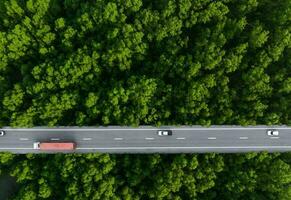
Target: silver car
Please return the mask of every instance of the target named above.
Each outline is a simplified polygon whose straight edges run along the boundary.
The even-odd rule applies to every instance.
[[[172,135],[172,131],[170,130],[160,130],[156,133],[160,136],[168,136]]]
[[[267,130],[267,135],[270,136],[278,136],[279,135],[279,131],[277,130]]]

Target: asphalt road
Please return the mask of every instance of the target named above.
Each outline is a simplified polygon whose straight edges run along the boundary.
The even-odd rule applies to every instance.
[[[225,153],[248,152],[266,151],[271,152],[282,152],[291,151],[291,127],[283,126],[274,126],[270,127],[264,126],[242,127],[238,126],[212,126],[207,128],[199,126],[187,126],[175,127],[165,126],[161,127],[141,126],[137,128],[127,127],[110,126],[108,127],[67,127],[49,128],[37,127],[29,129],[15,129],[7,127],[0,129],[5,131],[6,135],[0,137],[0,151],[7,151],[15,153],[57,153],[52,151],[47,152],[33,149],[33,142],[42,142],[53,141],[57,142],[68,141],[76,142],[77,148],[72,152],[85,153],[94,152],[117,153],[195,153],[218,152]],[[157,130],[172,130],[173,136],[157,136]],[[267,136],[266,131],[270,129],[274,129],[279,130],[279,136]]]

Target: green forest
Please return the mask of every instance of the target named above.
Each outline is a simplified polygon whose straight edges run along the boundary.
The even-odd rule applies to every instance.
[[[276,125],[291,125],[291,0],[0,0],[0,126],[22,127],[45,126],[96,126],[119,125],[135,126],[144,125]],[[9,174],[17,179],[18,189],[9,199],[14,200],[197,200],[291,200],[291,153],[261,153],[242,154],[149,154],[145,155],[125,154],[34,154],[18,155],[7,153],[0,153],[0,174]]]

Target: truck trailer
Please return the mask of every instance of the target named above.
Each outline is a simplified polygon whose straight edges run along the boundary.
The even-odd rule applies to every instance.
[[[76,148],[76,143],[72,142],[36,142],[33,144],[33,148],[35,149],[48,151],[46,150],[75,150]]]

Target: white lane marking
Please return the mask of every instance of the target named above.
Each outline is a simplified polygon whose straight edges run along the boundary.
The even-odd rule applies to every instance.
[[[216,137],[209,137],[206,139],[211,140],[216,140]]]
[[[24,141],[30,140],[27,138],[19,138],[19,140]]]
[[[209,127],[201,128],[203,127],[195,128],[196,127],[190,128],[186,128],[180,127],[182,128],[174,127],[160,127],[150,128],[145,127],[139,128],[77,128],[49,128],[14,128],[4,127],[0,130],[9,131],[122,131],[122,130],[126,131],[130,130],[137,131],[143,131],[150,130],[154,131],[167,129],[172,130],[200,130],[204,131],[215,130],[264,130],[275,129],[282,130],[286,129],[287,130],[291,130],[291,127]]]
[[[114,138],[114,140],[123,140],[123,138]]]
[[[60,138],[52,138],[49,140],[56,141],[60,140]]]
[[[92,138],[91,138],[84,138],[81,140],[87,140],[85,141],[92,140]]]
[[[270,137],[270,139],[279,139],[281,137]]]
[[[184,140],[186,138],[184,137],[179,137],[175,139],[179,140]]]
[[[195,146],[197,147],[107,147],[101,148],[103,147],[97,148],[82,148],[80,147],[75,149],[78,150],[95,150],[93,149],[100,150],[114,150],[114,149],[118,150],[129,149],[127,150],[133,149],[131,150],[138,149],[281,149],[279,148],[291,149],[291,146],[254,146],[238,147],[234,146],[228,147],[208,147],[202,146],[204,147],[199,147]],[[10,148],[1,147],[0,150],[35,150],[32,148]]]
[[[249,138],[247,137],[239,137],[239,139],[243,140],[247,140]]]
[[[249,146],[239,147],[235,146],[223,147],[208,147],[202,146],[204,147],[199,147],[195,146],[197,147],[106,147],[102,148],[102,147],[97,148],[91,147],[93,148],[82,148],[80,147],[75,149],[79,150],[83,150],[81,149],[87,150],[85,149],[91,150],[89,149],[94,149],[99,150],[97,149],[104,150],[112,150],[117,149],[115,150],[129,149],[127,150],[133,149],[131,150],[138,149],[277,149],[284,148],[291,149],[291,146]]]
[[[144,139],[146,140],[154,140],[154,138],[147,137],[147,138]]]
[[[22,147],[18,148],[7,148],[3,147],[5,148],[0,148],[0,150],[32,150],[35,148],[20,148]]]

